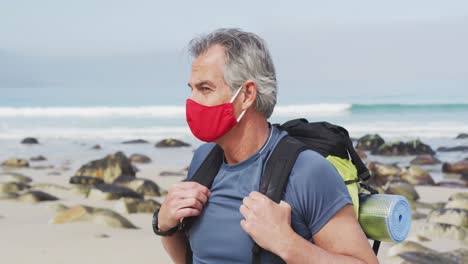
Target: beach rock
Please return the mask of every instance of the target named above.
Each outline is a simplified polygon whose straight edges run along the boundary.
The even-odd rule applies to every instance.
[[[89,192],[87,197],[92,199],[101,200],[114,200],[119,199],[122,197],[127,197],[139,199],[143,199],[143,195],[140,194],[128,188],[111,184],[100,184],[93,187]]]
[[[468,192],[458,192],[453,194],[449,197],[449,201],[458,200],[468,200]]]
[[[442,209],[444,208],[446,204],[445,202],[427,203],[419,201],[413,201],[412,203],[416,208],[423,209],[437,210]]]
[[[21,142],[21,144],[39,144],[38,140],[36,138],[28,137],[24,139]]]
[[[447,209],[459,209],[468,210],[468,200],[466,199],[455,199],[457,200],[452,200],[445,204],[444,208]]]
[[[92,161],[82,166],[75,174],[75,176],[89,176],[98,178],[103,179],[105,183],[111,183],[118,177],[122,175],[131,176],[135,176],[136,172],[129,159],[121,152],[117,152],[114,154],[109,155],[102,159]]]
[[[110,236],[106,234],[102,233],[103,234],[96,234],[95,237],[100,238],[109,238]]]
[[[447,181],[441,181],[436,184],[436,186],[452,188],[466,188],[468,187],[468,183],[467,182],[463,182]]]
[[[40,155],[36,156],[32,157],[31,156],[30,161],[37,161],[35,162],[40,161],[45,161],[47,160],[46,157],[42,156],[43,155]]]
[[[466,133],[461,133],[455,138],[458,139],[464,139],[468,138],[468,134]]]
[[[152,159],[147,156],[142,154],[132,154],[129,158],[131,162],[136,163],[150,163]]]
[[[420,155],[425,154],[434,155],[435,153],[430,146],[423,143],[419,140],[415,140],[404,143],[400,141],[398,142],[386,143],[380,146],[377,150],[371,151],[371,154],[375,155],[394,156],[416,155]]]
[[[463,152],[468,151],[468,146],[457,146],[455,147],[440,147],[436,150],[439,152],[457,152],[455,151]]]
[[[164,148],[181,147],[190,147],[191,145],[182,141],[175,139],[169,138],[160,141],[157,143],[156,143],[155,147],[160,148]]]
[[[377,134],[368,134],[358,139],[358,141],[356,145],[356,149],[362,150],[373,151],[377,150],[379,147],[385,143],[384,139]]]
[[[425,223],[418,232],[418,235],[434,238],[446,238],[448,239],[464,241],[465,237],[465,229],[454,225],[438,223]]]
[[[69,183],[72,184],[88,185],[92,185],[103,184],[104,182],[104,180],[99,178],[86,176],[74,176],[70,178]]]
[[[0,184],[0,192],[11,192],[16,193],[30,188],[30,186],[26,184],[22,183],[14,182],[7,182]]]
[[[402,173],[400,174],[400,178],[406,181],[411,184],[416,185],[434,185],[435,183],[433,179],[428,172],[417,166],[413,165],[403,169]]]
[[[46,183],[36,183],[38,184],[34,184],[31,186],[31,190],[46,191],[69,191],[70,189],[70,188],[56,184]]]
[[[438,263],[451,264],[455,264],[464,263],[462,262],[458,262],[459,258],[457,258],[453,259],[451,255],[446,254],[442,254],[439,252],[406,252],[400,254],[399,257],[403,259],[405,264],[406,263],[422,263],[420,264],[429,263]]]
[[[121,180],[117,182],[114,183],[117,185],[122,186],[130,189],[142,195],[153,196],[161,196],[160,188],[156,183],[152,181],[147,179],[138,178],[128,181],[123,181]]]
[[[95,209],[92,214],[92,217],[91,222],[115,228],[120,228],[137,229],[137,227],[132,224],[129,220],[117,213],[111,210],[107,209]]]
[[[73,223],[71,222],[85,221],[104,225],[112,227],[121,228],[136,228],[131,222],[117,213],[111,210],[102,208],[95,208],[87,206],[78,205],[70,208],[60,213],[53,218],[50,222],[54,224]]]
[[[40,191],[30,190],[32,191],[28,191],[18,196],[18,200],[22,201],[38,203],[37,202],[49,201],[53,201],[58,200],[58,198],[54,196],[44,192]]]
[[[367,167],[371,173],[372,177],[379,185],[383,185],[387,182],[389,181],[390,177],[395,176],[401,173],[401,169],[395,166],[383,164],[384,163],[375,162],[371,162],[367,164]]]
[[[186,176],[186,173],[182,172],[172,171],[161,171],[159,174],[159,176]]]
[[[468,263],[468,250],[465,246],[465,248],[460,248],[449,252],[445,252],[441,254],[444,256],[445,256],[454,263]]]
[[[419,155],[409,162],[412,164],[415,165],[432,165],[441,163],[441,161],[431,155]]]
[[[17,193],[13,192],[0,192],[0,200],[12,200],[17,199],[19,195]]]
[[[50,171],[52,172],[48,172],[47,175],[52,176],[60,176],[61,174],[61,172],[57,171]]]
[[[31,166],[29,167],[30,169],[41,170],[53,169],[55,167],[52,165],[38,165],[34,166]]]
[[[435,210],[431,212],[428,216],[428,220],[429,222],[438,223],[442,223],[449,224],[461,227],[468,227],[468,211],[463,209],[441,209],[439,210]]]
[[[468,160],[461,160],[461,161],[453,163],[445,162],[442,166],[442,171],[448,173],[460,173],[458,174],[468,173]]]
[[[411,241],[403,241],[403,242],[396,244],[390,248],[389,249],[387,255],[391,257],[393,256],[397,256],[400,254],[407,252],[436,252],[436,251],[429,248],[419,243],[418,243]]]
[[[156,209],[160,208],[161,205],[157,202],[153,200],[150,199],[146,200],[141,200],[130,198],[122,198],[117,201],[117,202],[114,207],[114,208],[117,212],[126,214],[139,213],[154,213]]]
[[[92,147],[90,148],[93,150],[98,150],[102,149],[100,145],[98,144],[97,144]]]
[[[4,181],[5,182],[10,182],[25,183],[29,183],[33,180],[31,178],[19,173],[13,172],[7,172],[3,173],[0,173],[0,180]]]
[[[91,219],[91,214],[94,208],[86,206],[80,206],[82,205],[79,206],[74,206],[61,212],[53,218],[50,222],[54,224],[59,224],[75,222],[80,221],[85,221]]]
[[[131,140],[122,142],[122,144],[148,144],[149,142],[145,140],[141,139],[137,139],[135,140]]]
[[[356,152],[361,159],[363,160],[367,158],[367,155],[364,151],[360,150],[356,150]]]
[[[386,194],[392,194],[401,195],[405,197],[410,201],[415,201],[419,199],[420,197],[413,185],[407,183],[401,182],[392,182],[385,191]]]
[[[85,195],[85,197],[87,197],[89,193],[92,188],[92,186],[90,185],[75,185],[71,187],[70,190],[72,193],[80,195]]]
[[[29,167],[29,162],[26,160],[24,159],[12,158],[7,160],[3,162],[2,162],[1,166],[14,168]]]

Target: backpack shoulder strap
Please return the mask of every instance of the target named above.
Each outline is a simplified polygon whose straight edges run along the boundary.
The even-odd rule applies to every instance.
[[[260,193],[264,194],[276,203],[280,202],[288,180],[289,176],[299,154],[308,148],[306,145],[290,136],[285,136],[280,140],[268,159],[264,169],[260,184]]]
[[[210,189],[213,182],[218,172],[223,160],[224,154],[223,150],[219,145],[215,145],[214,147],[207,156],[191,178],[187,180],[197,182],[205,186]],[[185,256],[187,264],[193,263],[193,253],[189,242],[187,238],[186,247],[186,254]],[[194,217],[183,218],[182,224],[180,228],[184,230],[187,233],[194,220]]]
[[[210,188],[214,180],[214,179],[218,172],[223,160],[224,155],[222,154],[224,153],[222,149],[219,145],[215,145],[213,148],[196,171],[191,179],[187,180],[197,182],[206,187]]]
[[[306,145],[290,136],[285,136],[280,140],[267,161],[260,183],[260,193],[264,194],[276,203],[280,202],[287,184],[289,176],[299,154],[308,148]],[[255,242],[252,251],[252,264],[260,264],[261,260],[260,258],[262,249]]]

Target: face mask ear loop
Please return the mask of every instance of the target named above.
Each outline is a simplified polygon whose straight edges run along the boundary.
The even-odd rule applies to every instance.
[[[242,85],[241,85],[236,92],[230,101],[230,103],[234,103],[232,102],[234,101],[241,90],[242,89]]]
[[[237,119],[238,124],[239,122],[245,113],[247,111],[245,110],[244,109]]]

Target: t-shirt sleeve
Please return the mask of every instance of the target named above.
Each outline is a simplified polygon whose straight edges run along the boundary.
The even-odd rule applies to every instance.
[[[312,235],[316,233],[342,208],[348,204],[353,204],[344,182],[339,173],[331,163],[316,152],[308,150],[301,153],[297,159],[291,173],[286,191],[286,194],[291,202],[291,207],[300,214]]]
[[[196,149],[192,158],[191,162],[189,166],[186,180],[190,180],[201,165],[212,149],[214,148],[215,144],[213,143],[205,143],[207,144],[203,144]]]

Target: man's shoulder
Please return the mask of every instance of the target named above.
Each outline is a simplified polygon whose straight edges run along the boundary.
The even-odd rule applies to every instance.
[[[325,158],[320,154],[313,150],[308,149],[303,151],[299,154],[293,167],[290,176],[290,180],[299,184],[314,183],[319,183],[326,177],[330,177],[330,175],[339,176],[338,172],[334,166]]]

